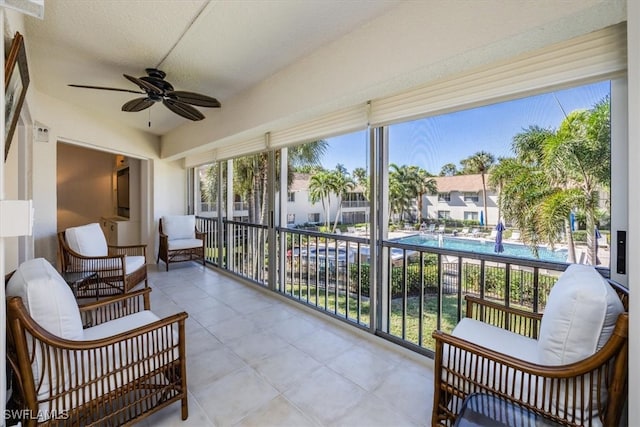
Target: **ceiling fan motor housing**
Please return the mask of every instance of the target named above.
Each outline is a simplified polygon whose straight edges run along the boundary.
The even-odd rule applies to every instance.
[[[145,70],[149,76],[140,77],[140,80],[143,80],[149,83],[162,90],[164,96],[164,93],[174,90],[174,87],[168,82],[164,80],[166,73],[158,69],[152,68],[146,68]],[[161,98],[157,100],[163,100]]]
[[[171,111],[187,119],[194,121],[198,121],[206,118],[200,111],[192,106],[193,105],[208,108],[220,108],[222,104],[216,99],[202,94],[185,91],[175,91],[172,85],[165,80],[166,73],[156,68],[145,68],[147,75],[139,78],[124,74],[124,77],[138,86],[143,92],[135,91],[124,89],[106,87],[81,85],[69,85],[75,87],[137,93],[145,94],[145,97],[133,99],[122,106],[122,111],[129,112],[139,112],[152,106],[157,102],[161,102]]]

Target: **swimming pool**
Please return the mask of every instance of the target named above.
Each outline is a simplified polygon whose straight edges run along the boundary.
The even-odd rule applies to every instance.
[[[530,248],[526,245],[503,242],[504,252],[498,253],[494,252],[495,242],[489,239],[469,239],[454,237],[443,237],[441,246],[438,237],[434,235],[414,235],[394,240],[395,242],[419,246],[434,247],[440,247],[447,249],[505,256],[559,262],[566,262],[567,258],[567,249],[551,250],[542,246],[538,250],[539,257],[536,258]]]

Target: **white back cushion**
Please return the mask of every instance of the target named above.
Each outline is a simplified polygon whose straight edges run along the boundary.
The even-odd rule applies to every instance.
[[[42,327],[52,334],[70,340],[83,340],[83,330],[79,311],[76,301],[70,288],[54,268],[44,258],[38,258],[22,263],[11,278],[6,288],[6,297],[20,297],[26,309],[34,320]],[[38,399],[45,400],[50,396],[50,387],[68,387],[70,378],[59,379],[57,366],[51,361],[52,353],[47,357],[38,344],[35,349],[32,369]],[[75,366],[67,367],[71,376],[75,370]],[[28,338],[27,345],[32,352],[32,342]]]
[[[70,288],[64,280],[48,261],[43,258],[38,258],[22,263],[11,278],[6,288],[7,297],[15,296],[20,297],[31,317],[41,326],[49,332],[59,337],[74,340],[79,340],[83,338],[83,328],[77,303]]]
[[[606,344],[611,335],[618,316],[625,310],[617,294],[603,277],[592,266],[575,264],[568,267],[551,290],[542,320],[538,348],[539,363],[546,365],[561,365],[580,361],[592,355]]]
[[[92,223],[87,225],[68,228],[65,232],[65,238],[70,249],[81,255],[90,257],[97,256],[104,256],[108,255],[108,249],[106,239],[99,224],[97,223]]]
[[[175,215],[173,216],[163,216],[162,219],[163,232],[167,235],[169,240],[182,239],[195,239],[195,215]]]

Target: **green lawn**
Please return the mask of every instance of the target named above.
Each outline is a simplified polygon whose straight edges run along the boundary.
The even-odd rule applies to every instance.
[[[288,284],[285,293],[310,304],[315,305],[352,321],[358,322],[357,299],[353,296],[348,297],[348,315],[347,311],[347,296],[339,291],[336,309],[336,296],[334,291],[330,289],[325,293],[325,289],[309,286],[308,293],[306,285],[292,285]],[[434,350],[434,341],[431,336],[432,332],[437,329],[437,298],[433,296],[425,296],[423,312],[423,327],[422,346],[428,349]],[[409,297],[407,300],[405,332],[404,340],[419,345],[419,313],[420,297]],[[451,331],[457,322],[457,312],[458,308],[456,295],[444,295],[442,302],[441,330]],[[391,306],[389,334],[403,338],[402,311],[402,298],[392,300]],[[363,298],[360,305],[360,324],[369,325],[370,317],[370,307],[368,298]]]

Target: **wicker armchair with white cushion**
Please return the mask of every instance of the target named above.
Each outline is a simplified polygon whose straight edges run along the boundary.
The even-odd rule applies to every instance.
[[[164,260],[167,272],[169,268],[169,263],[175,262],[192,261],[201,261],[205,266],[205,233],[197,231],[195,215],[174,215],[161,217],[159,223],[159,233],[160,237],[158,257],[157,261]]]
[[[433,334],[436,341],[434,373],[435,383],[432,426],[453,426],[467,396],[476,393],[498,396],[562,425],[575,426],[617,426],[626,400],[628,353],[628,289],[605,279],[591,266],[574,264],[569,266],[552,288],[543,314],[537,314],[468,296],[466,315],[450,334],[437,331]]]
[[[59,251],[62,272],[97,272],[96,278],[88,280],[77,291],[77,298],[113,296],[127,292],[143,281],[148,288],[146,257],[146,245],[140,245],[118,246],[108,245],[104,234],[98,222],[85,225],[68,228],[64,231],[58,233]]]
[[[183,420],[188,417],[185,344],[185,328],[186,312],[160,318],[150,310],[149,288],[79,306],[71,290],[56,270],[43,257],[25,262],[11,275],[6,287],[7,303],[7,360],[13,371],[14,385],[12,398],[22,416],[22,425],[120,425],[132,423],[174,402],[181,401],[181,415]]]

